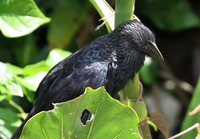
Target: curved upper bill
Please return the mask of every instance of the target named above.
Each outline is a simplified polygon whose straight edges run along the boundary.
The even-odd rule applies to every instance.
[[[164,62],[164,59],[156,44],[153,42],[151,42],[149,41],[151,45],[149,49],[148,48],[148,52],[145,52],[149,54],[149,56],[150,56],[156,59],[157,60],[162,62],[163,60]]]

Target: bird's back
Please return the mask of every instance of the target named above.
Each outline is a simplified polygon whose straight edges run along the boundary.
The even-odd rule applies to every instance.
[[[109,45],[106,45],[104,39],[107,39],[107,37],[101,37],[95,41],[87,47],[81,49],[59,63],[50,71],[42,81],[39,86],[36,92],[37,94],[35,103],[33,109],[33,113],[36,113],[42,110],[48,110],[52,108],[52,103],[57,103],[65,101],[70,100],[82,94],[86,87],[91,87],[95,89],[101,86],[105,85],[107,78],[106,80],[108,69],[108,64],[112,62],[112,58],[113,56],[111,52],[112,51],[109,47]]]
[[[70,56],[66,58],[53,67],[44,78],[41,82],[36,92],[35,102],[31,111],[26,119],[13,137],[13,139],[18,138],[24,125],[27,121],[29,119],[34,115],[39,112],[45,110],[49,110],[53,108],[53,103],[57,103],[67,101],[73,99],[77,97],[83,93],[86,87],[90,87],[95,89],[106,84],[107,80],[108,64],[112,62],[113,59],[112,50],[110,47],[107,39],[110,38],[106,35],[97,39],[93,42],[87,47],[81,49]]]

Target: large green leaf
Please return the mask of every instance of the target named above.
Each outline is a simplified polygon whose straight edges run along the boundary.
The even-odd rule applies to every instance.
[[[41,25],[49,22],[51,20],[50,19],[44,16],[41,12],[36,5],[33,0],[1,0],[0,3],[0,29],[5,36],[10,37],[17,37],[29,34]]]
[[[6,98],[7,98],[9,99],[12,95],[17,96],[23,96],[22,88],[21,87],[16,77],[16,76],[12,70],[5,64],[1,62],[0,63],[0,101]]]
[[[141,13],[150,19],[158,28],[163,29],[169,31],[176,31],[184,29],[187,29],[195,26],[199,26],[200,25],[200,21],[197,15],[196,16],[194,12],[192,9],[187,0],[138,0],[140,1],[136,1],[138,5],[137,6],[138,10],[142,12]]]
[[[200,104],[200,77],[199,80],[194,92],[191,102],[189,106],[189,108],[187,112],[186,116],[183,122],[183,124],[181,130],[183,130],[190,127],[196,123],[199,123],[200,121],[200,113],[199,113],[195,115],[191,115],[191,116],[187,114],[190,112],[196,107]],[[197,132],[198,131],[194,130],[192,131],[191,131],[184,135],[179,138],[181,139],[193,139],[197,136]]]
[[[30,139],[37,138],[44,139],[42,138],[54,139],[58,138],[67,139],[71,138],[72,139],[76,138],[80,139],[99,139],[104,138],[113,139],[111,138],[119,139],[123,138],[134,139],[141,139],[139,134],[138,127],[139,120],[134,110],[128,106],[124,105],[110,97],[106,92],[106,90],[102,87],[96,90],[92,90],[91,88],[87,88],[85,93],[79,97],[73,100],[59,104],[55,104],[55,108],[51,111],[41,112],[29,120],[25,126],[22,132],[20,139],[24,139],[28,138]],[[92,118],[84,126],[81,122],[81,117],[84,110],[86,109],[92,113]]]
[[[77,32],[79,31],[81,23],[83,23],[84,20],[86,16],[87,12],[88,5],[88,1],[72,0],[60,0],[58,3],[58,5],[52,16],[52,21],[50,25],[48,36],[48,40],[51,46],[53,47],[57,47],[62,48],[69,44],[72,39]]]

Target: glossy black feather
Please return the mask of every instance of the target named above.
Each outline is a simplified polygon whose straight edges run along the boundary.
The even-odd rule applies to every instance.
[[[28,117],[16,133],[13,138],[18,138],[20,134],[24,124],[28,119],[37,113],[43,110],[48,110],[53,108],[52,103],[56,103],[66,101],[75,98],[84,92],[85,87],[91,87],[95,89],[101,86],[105,86],[106,90],[113,96],[124,87],[128,80],[130,80],[141,67],[143,64],[145,57],[145,51],[144,51],[149,44],[149,41],[155,42],[155,38],[151,31],[140,22],[136,20],[126,22],[119,26],[116,30],[109,34],[98,38],[94,41],[87,47],[81,49],[65,59],[52,68],[51,70],[42,81],[39,86],[36,92],[37,96],[36,97],[35,103]]]

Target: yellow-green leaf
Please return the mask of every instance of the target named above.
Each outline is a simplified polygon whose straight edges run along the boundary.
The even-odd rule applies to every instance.
[[[5,36],[10,37],[17,37],[26,35],[32,32],[37,28],[42,25],[49,22],[51,20],[50,19],[44,16],[42,12],[38,9],[37,5],[35,4],[33,0],[1,0],[0,3],[0,29]]]
[[[105,138],[114,139],[112,138],[119,139],[125,138],[130,139],[141,139],[141,136],[139,135],[138,126],[139,120],[134,110],[128,106],[124,105],[110,97],[106,91],[102,86],[101,88],[94,90],[90,88],[87,88],[84,94],[77,98],[73,100],[55,105],[54,109],[50,111],[42,112],[36,115],[28,121],[23,130],[22,133],[21,139],[30,138],[28,139],[36,138],[40,139],[44,138],[53,139],[59,138],[66,139],[72,138],[71,139],[77,138],[78,139],[98,139]],[[92,119],[85,124],[84,126],[81,122],[81,117],[84,110],[86,109],[92,113]]]

